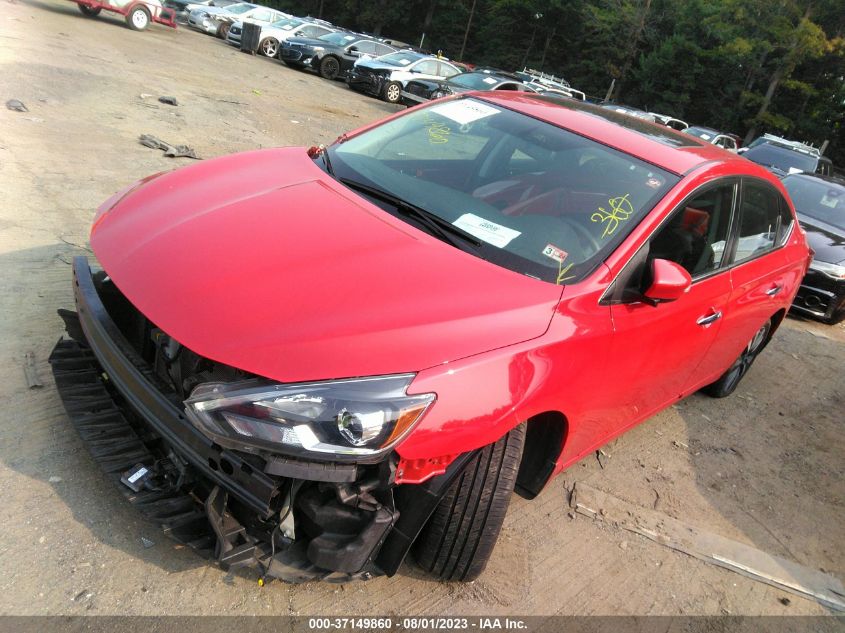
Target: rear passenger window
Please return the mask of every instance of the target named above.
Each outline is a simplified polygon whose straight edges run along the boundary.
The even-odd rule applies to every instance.
[[[785,202],[775,190],[768,186],[758,183],[745,181],[743,187],[739,211],[739,226],[734,262],[742,262],[772,249],[776,246],[782,244],[790,226],[792,219]]]
[[[730,182],[707,189],[685,202],[681,208],[676,210],[664,226],[651,241],[650,246],[649,257],[669,260],[678,263],[688,271],[692,277],[703,275],[719,268],[723,262],[735,192],[735,185]]]

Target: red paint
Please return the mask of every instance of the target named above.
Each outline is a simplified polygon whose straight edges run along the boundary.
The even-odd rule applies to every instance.
[[[552,106],[518,93],[484,94],[482,98],[571,129],[685,176],[590,277],[565,289],[511,272],[454,249],[388,214],[331,179],[309,159],[304,148],[275,149],[223,157],[158,176],[113,198],[100,213],[90,243],[104,268],[130,300],[163,330],[201,355],[283,382],[407,372],[418,373],[408,393],[437,393],[437,401],[398,448],[403,472],[397,481],[420,482],[444,470],[452,456],[491,443],[522,421],[544,412],[558,412],[567,419],[567,435],[557,462],[556,473],[637,423],[719,377],[765,320],[790,306],[808,262],[807,246],[797,224],[784,248],[697,281],[667,304],[602,305],[599,299],[660,223],[696,188],[719,177],[745,175],[767,180],[787,197],[779,181],[757,165],[712,146],[676,150],[589,114]],[[695,322],[715,310],[724,316],[706,328]],[[777,285],[783,289],[773,296],[766,293]]]

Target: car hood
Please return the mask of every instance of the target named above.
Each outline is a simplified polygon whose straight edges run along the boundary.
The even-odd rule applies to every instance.
[[[91,233],[91,245],[102,266],[129,301],[161,329],[199,355],[283,382],[411,372],[540,336],[547,330],[562,288],[509,271],[450,246],[383,211],[329,177],[298,147],[237,154],[207,161],[149,179],[103,204]]]
[[[815,253],[814,259],[833,264],[845,264],[845,232],[813,218],[809,218],[803,214],[799,214],[799,221],[806,234],[806,240]]]
[[[326,50],[334,51],[338,48],[337,46],[315,38],[299,37],[291,37],[287,39],[287,44],[292,45],[308,46],[309,47],[321,46]]]

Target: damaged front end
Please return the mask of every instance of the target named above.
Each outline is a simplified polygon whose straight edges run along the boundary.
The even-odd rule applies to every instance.
[[[174,539],[216,559],[224,568],[255,567],[262,576],[297,582],[320,579],[340,582],[396,572],[429,516],[472,454],[457,457],[445,472],[419,485],[397,485],[395,446],[413,427],[434,396],[404,396],[405,376],[282,386],[204,358],[181,346],[135,310],[104,273],[92,274],[85,258],[76,258],[73,267],[77,312],[59,310],[72,340],[60,339],[50,359],[58,389],[69,416],[94,458],[119,486],[127,498]]]

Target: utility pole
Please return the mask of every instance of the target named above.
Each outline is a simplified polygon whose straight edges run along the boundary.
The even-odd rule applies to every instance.
[[[476,0],[473,0],[471,7],[466,29],[461,48],[460,53],[458,57],[458,61],[463,61],[463,58],[468,37],[476,5]]]
[[[609,101],[612,95],[615,85],[615,78],[613,78],[609,88],[605,96],[604,101],[605,102]]]

